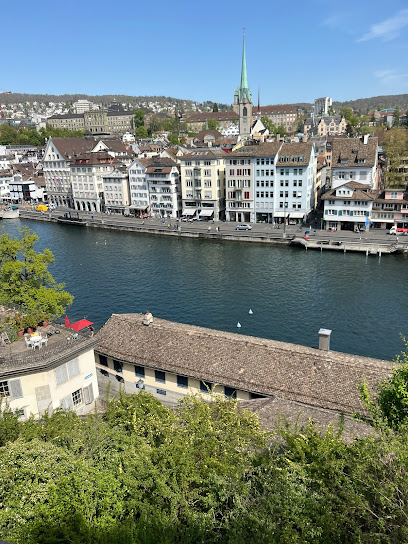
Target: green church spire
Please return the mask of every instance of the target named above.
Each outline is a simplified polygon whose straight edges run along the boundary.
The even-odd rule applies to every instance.
[[[247,77],[246,60],[245,43],[245,29],[244,27],[243,40],[243,47],[242,60],[241,81],[240,86],[238,90],[239,96],[239,101],[241,102],[243,98],[247,98],[251,102],[251,96],[249,90],[248,82]]]

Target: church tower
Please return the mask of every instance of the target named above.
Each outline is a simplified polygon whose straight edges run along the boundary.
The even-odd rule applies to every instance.
[[[252,116],[252,97],[248,85],[246,64],[245,43],[245,30],[244,28],[243,41],[242,66],[241,73],[241,80],[240,85],[234,96],[234,110],[239,116],[239,135],[238,140],[242,140],[251,136]]]

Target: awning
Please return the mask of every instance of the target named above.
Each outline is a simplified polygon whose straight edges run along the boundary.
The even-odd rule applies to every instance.
[[[147,206],[140,206],[132,205],[128,207],[130,208],[128,209],[139,210],[146,210]]]
[[[91,322],[85,319],[83,319],[70,325],[70,328],[76,331],[79,331],[91,325],[93,325],[93,322]]]
[[[202,216],[209,216],[213,215],[214,211],[213,209],[204,209],[200,211],[199,215]]]
[[[301,212],[291,212],[291,213],[287,215],[290,215],[290,219],[301,219],[303,218],[305,214]]]
[[[191,209],[187,208],[188,209],[183,209],[182,215],[185,216],[183,215],[191,216],[195,214],[196,213],[196,209],[194,208]]]
[[[273,214],[274,217],[276,217],[280,218],[292,216],[293,215],[288,212],[286,211],[287,212],[282,211],[278,211]]]

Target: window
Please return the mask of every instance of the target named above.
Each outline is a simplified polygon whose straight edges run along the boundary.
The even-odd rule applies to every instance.
[[[104,356],[99,354],[99,363],[103,366],[108,367],[108,364],[107,357]]]
[[[78,359],[74,359],[65,364],[61,365],[54,370],[56,378],[56,385],[60,385],[71,379],[76,376],[80,373],[79,368]]]
[[[188,388],[188,377],[184,376],[177,375],[177,383],[178,387],[187,388]]]
[[[233,398],[236,399],[237,395],[236,394],[236,390],[232,388],[228,387],[224,387],[224,392],[225,396],[229,398]]]
[[[123,373],[123,366],[121,362],[114,360],[113,359],[113,363],[115,372]]]
[[[156,393],[161,395],[166,396],[166,392],[167,394],[166,390],[160,389],[156,389]]]
[[[135,365],[134,369],[135,371],[135,376],[143,378],[145,377],[145,368],[142,366]]]
[[[10,396],[9,386],[7,381],[3,381],[1,382],[0,383],[0,397],[6,397]]]
[[[200,381],[200,391],[204,393],[207,393],[211,392],[213,385],[212,383],[208,382]]]
[[[78,406],[78,405],[82,404],[82,390],[80,389],[72,393],[72,401],[74,406]]]
[[[156,381],[161,383],[165,383],[165,372],[160,371],[156,370],[155,373],[155,379]]]

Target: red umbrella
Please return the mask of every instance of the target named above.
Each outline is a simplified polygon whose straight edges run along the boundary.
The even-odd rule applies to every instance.
[[[76,330],[74,331],[79,331],[93,324],[94,323],[84,319],[81,320],[76,322],[70,325],[71,329]]]
[[[68,316],[66,314],[65,321],[65,327],[69,328],[70,326],[70,324]]]

